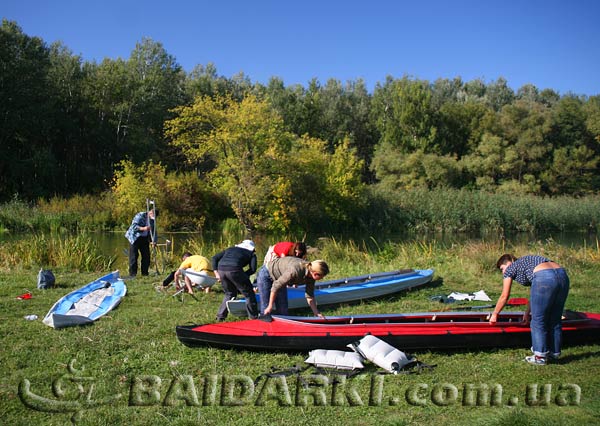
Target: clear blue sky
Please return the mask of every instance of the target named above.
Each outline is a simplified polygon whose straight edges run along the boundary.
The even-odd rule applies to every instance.
[[[242,71],[251,81],[266,83],[273,75],[281,78],[285,85],[300,84],[306,87],[312,77],[324,84],[331,77],[343,82],[362,78],[370,90],[389,75],[399,79],[404,76],[431,81],[441,78],[461,77],[466,82],[480,77],[486,84],[503,76],[514,90],[529,82],[540,89],[551,88],[563,95],[569,92],[591,96],[600,94],[600,1],[594,0],[417,0],[413,1],[391,0],[160,0],[133,1],[121,0],[3,0],[0,9],[2,17],[16,22],[28,36],[40,36],[48,44],[59,41],[85,60],[99,62],[106,58],[128,58],[137,43],[145,36],[161,44],[187,72],[196,65],[214,63],[219,74],[229,78]]]

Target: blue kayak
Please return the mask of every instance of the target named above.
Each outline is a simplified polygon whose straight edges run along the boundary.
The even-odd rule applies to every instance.
[[[380,297],[406,290],[429,283],[432,279],[434,273],[433,269],[421,270],[398,270],[351,277],[315,283],[315,298],[318,306],[332,305]],[[308,308],[305,296],[305,285],[300,285],[296,287],[288,287],[288,310]],[[228,301],[227,306],[230,313],[237,316],[246,316],[247,314],[244,298]],[[260,306],[260,295],[256,294],[257,300]]]
[[[110,311],[118,305],[127,292],[126,286],[124,282],[119,276],[119,271],[115,271],[111,273],[99,278],[83,287],[64,296],[55,303],[43,320],[43,323],[54,328],[59,328],[71,326],[89,324],[96,320]]]

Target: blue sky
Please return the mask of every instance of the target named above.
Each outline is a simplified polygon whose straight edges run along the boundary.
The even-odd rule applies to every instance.
[[[106,58],[128,58],[137,43],[145,36],[161,43],[187,72],[197,65],[213,62],[219,75],[230,77],[242,72],[253,82],[267,83],[270,77],[277,76],[287,85],[300,84],[306,87],[312,77],[324,84],[330,77],[342,81],[363,79],[370,90],[389,75],[398,78],[405,76],[426,80],[461,77],[464,82],[479,78],[488,83],[504,76],[514,90],[529,82],[541,89],[550,88],[562,95],[570,92],[590,96],[600,94],[600,2],[595,0],[509,0],[499,1],[475,0],[422,0],[418,1],[386,0],[307,0],[297,1],[275,0],[148,0],[144,1],[28,0],[4,0],[0,8],[2,17],[16,22],[28,36],[40,36],[48,44],[59,41],[85,60],[99,62]]]

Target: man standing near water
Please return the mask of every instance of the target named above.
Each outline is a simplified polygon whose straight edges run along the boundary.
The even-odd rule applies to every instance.
[[[141,261],[140,263],[142,276],[147,276],[150,264],[150,242],[156,241],[155,217],[158,216],[158,209],[153,208],[147,211],[139,212],[135,215],[125,235],[130,244],[128,253],[129,261],[129,276],[134,278],[137,274],[138,266],[138,256],[141,255]]]

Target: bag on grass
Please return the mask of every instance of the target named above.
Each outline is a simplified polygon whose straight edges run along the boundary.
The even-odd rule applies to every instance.
[[[316,349],[309,352],[309,356],[305,361],[305,363],[313,364],[317,367],[328,368],[332,368],[345,370],[364,369],[363,361],[363,357],[359,354],[355,352],[350,352],[335,350]]]
[[[384,341],[372,335],[367,335],[357,342],[347,345],[352,349],[366,359],[367,359],[380,367],[392,373],[397,374],[406,365],[416,362],[416,358],[412,357],[410,358],[403,352],[395,348]]]
[[[40,289],[47,289],[53,287],[55,283],[55,277],[52,271],[48,270],[40,269],[39,274],[38,272],[37,288]]]

